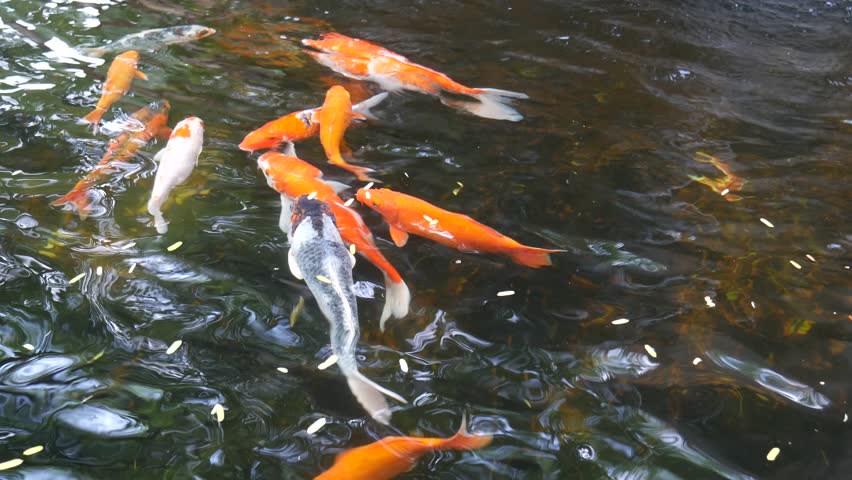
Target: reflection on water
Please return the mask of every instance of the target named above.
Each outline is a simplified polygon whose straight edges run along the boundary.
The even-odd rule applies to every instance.
[[[285,5],[262,0],[12,1],[0,3],[0,461],[23,458],[25,464],[1,473],[2,478],[83,479],[132,474],[133,478],[312,478],[331,465],[336,454],[389,435],[449,436],[466,412],[472,430],[493,433],[494,443],[476,452],[443,452],[424,457],[405,478],[590,478],[647,479],[845,478],[848,474],[850,259],[848,161],[852,148],[848,1],[700,2],[292,2]],[[565,249],[550,269],[525,269],[494,256],[458,253],[417,238],[397,249],[378,215],[361,210],[381,249],[413,289],[412,313],[380,333],[377,320],[383,304],[382,276],[363,261],[353,270],[362,318],[359,363],[370,378],[412,401],[396,408],[390,428],[367,421],[336,368],[316,369],[330,354],[325,320],[303,283],[295,281],[286,268],[286,241],[278,228],[279,199],[266,187],[253,156],[235,148],[248,131],[289,112],[320,105],[329,85],[343,84],[357,101],[378,93],[376,85],[335,75],[303,53],[298,41],[332,30],[377,42],[466,84],[493,86],[528,93],[531,99],[513,104],[525,117],[518,124],[478,119],[416,94],[391,94],[368,126],[347,131],[355,159],[373,168],[385,186],[471,216],[522,241]],[[206,124],[205,148],[193,176],[174,192],[169,233],[157,236],[145,208],[162,142],[154,141],[94,190],[100,210],[85,220],[49,206],[98,162],[114,129],[127,127],[127,114],[160,97],[172,102],[172,121],[198,114]],[[117,104],[98,135],[75,123],[97,103],[108,60],[85,56],[77,47],[96,46],[146,29],[198,23],[218,30],[207,39],[142,52],[141,65],[149,77]],[[298,154],[326,171],[326,178],[359,187],[345,172],[327,169],[319,142],[303,142]],[[321,416],[329,423],[313,436],[304,430]],[[303,296],[306,304],[293,325],[289,318]],[[226,409],[222,424],[210,412],[217,403]],[[38,444],[46,450],[24,458],[23,451]],[[773,446],[781,450],[774,462],[765,458]]]

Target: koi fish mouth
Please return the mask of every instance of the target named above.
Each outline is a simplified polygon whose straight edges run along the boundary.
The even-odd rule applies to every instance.
[[[212,28],[208,28],[208,29],[203,30],[196,34],[196,39],[201,39],[212,35],[218,32],[216,30]]]

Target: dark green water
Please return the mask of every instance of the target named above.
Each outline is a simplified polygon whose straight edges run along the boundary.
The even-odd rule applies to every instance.
[[[846,421],[852,369],[850,178],[852,147],[852,1],[425,2],[101,1],[46,2],[13,0],[0,5],[0,218],[0,462],[23,457],[25,464],[0,473],[0,478],[311,478],[330,466],[336,453],[390,434],[451,435],[466,412],[474,430],[495,433],[493,444],[477,452],[427,454],[404,479],[581,479],[847,478],[852,468],[852,441]],[[382,275],[363,259],[353,271],[361,298],[361,366],[366,375],[409,399],[387,428],[366,419],[336,368],[315,369],[329,354],[327,325],[305,286],[286,271],[286,241],[278,227],[279,203],[250,156],[235,147],[247,132],[280,115],[321,104],[326,88],[340,82],[361,99],[376,87],[337,76],[300,52],[293,41],[331,30],[374,41],[467,84],[526,92],[532,99],[515,104],[526,118],[518,124],[466,116],[422,94],[394,95],[376,111],[379,120],[346,133],[356,157],[390,187],[467,214],[529,245],[567,249],[550,268],[526,269],[498,256],[462,254],[417,238],[398,250],[377,214],[361,209],[381,248],[413,289],[412,314],[379,333]],[[50,205],[100,160],[109,139],[74,123],[96,103],[106,67],[65,63],[42,44],[55,36],[70,45],[92,45],[150,28],[192,23],[215,27],[220,33],[199,42],[142,52],[143,80],[105,117],[110,120],[162,97],[172,102],[171,124],[188,115],[200,115],[208,127],[200,164],[166,211],[171,231],[158,236],[145,209],[162,143],[149,145],[123,170],[96,188],[105,211],[84,221]],[[717,156],[745,185],[725,196],[692,178],[724,176],[696,152]],[[322,168],[327,178],[359,186],[347,173],[327,166],[317,140],[298,145],[299,156]],[[288,316],[301,295],[307,297],[304,313],[292,328]],[[314,436],[304,430],[320,416],[330,423]],[[227,409],[221,425],[209,412],[217,402]],[[25,458],[21,452],[37,444],[46,450]],[[164,353],[176,338],[184,344],[174,355]],[[772,447],[781,449],[775,462],[765,458]]]

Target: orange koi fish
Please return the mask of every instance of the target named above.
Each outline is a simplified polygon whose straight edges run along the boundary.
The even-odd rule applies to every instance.
[[[321,64],[347,77],[371,81],[377,83],[384,89],[390,91],[410,90],[437,96],[444,92],[476,98],[477,102],[463,102],[441,98],[442,102],[448,105],[460,107],[477,116],[500,120],[519,121],[524,117],[506,103],[511,99],[527,99],[527,95],[523,93],[487,88],[470,88],[459,83],[444,74],[415,63],[403,56],[375,44],[336,33],[326,33],[318,40],[304,39],[301,43],[319,51],[309,53]]]
[[[739,201],[743,197],[729,192],[736,192],[740,191],[747,181],[733,173],[728,166],[721,159],[702,152],[696,152],[695,160],[704,163],[710,163],[721,172],[724,176],[716,179],[712,179],[702,176],[688,175],[691,179],[707,186],[715,192],[720,194],[724,193],[724,198],[729,201]]]
[[[397,246],[403,247],[408,241],[409,233],[424,237],[446,246],[464,251],[504,254],[509,256],[517,263],[534,268],[551,265],[550,253],[564,252],[562,250],[544,249],[525,246],[510,238],[464,215],[446,211],[417,198],[387,189],[360,189],[357,193],[357,200],[381,214],[390,227],[390,235]]]
[[[130,89],[133,79],[136,78],[147,80],[147,76],[136,68],[139,58],[139,54],[135,51],[131,50],[118,55],[113,61],[108,71],[106,80],[102,88],[102,94],[95,109],[83,118],[80,122],[93,124],[96,131],[99,123],[103,115],[110,107],[124,96]]]
[[[126,131],[110,141],[108,149],[101,161],[88,175],[78,182],[72,190],[65,195],[51,202],[52,207],[72,203],[76,208],[82,220],[91,212],[89,189],[96,184],[102,177],[115,171],[114,164],[118,162],[126,162],[141,148],[157,135],[162,135],[171,131],[166,127],[170,105],[167,100],[152,103],[136,112],[130,117],[143,128],[135,131]]]
[[[380,327],[383,331],[386,320],[390,317],[401,318],[407,315],[410,301],[410,291],[398,272],[382,254],[376,245],[370,231],[359,214],[353,209],[346,206],[336,192],[348,187],[342,184],[324,181],[320,170],[295,156],[295,152],[289,151],[290,155],[274,152],[267,152],[258,159],[258,165],[266,177],[269,186],[281,194],[282,206],[280,225],[283,232],[290,232],[290,208],[293,200],[303,195],[316,194],[316,198],[328,204],[337,224],[341,237],[347,244],[354,245],[355,250],[383,272],[386,289],[385,303],[381,316]]]
[[[344,133],[351,123],[353,118],[367,120],[364,116],[353,112],[349,93],[343,87],[335,86],[329,89],[324,102],[317,115],[320,125],[320,140],[329,162],[352,173],[361,181],[375,181],[366,174],[372,170],[368,168],[351,165],[342,158],[340,151]]]
[[[247,135],[239,145],[240,150],[251,151],[274,148],[280,144],[287,142],[297,142],[317,135],[320,131],[320,126],[318,114],[322,107],[294,112],[267,123]],[[387,93],[381,93],[351,107],[358,114],[353,117],[360,120],[361,116],[368,118],[373,117],[369,109],[378,104],[387,97]]]
[[[348,450],[339,454],[331,468],[315,478],[314,480],[389,480],[413,468],[420,457],[434,450],[469,450],[481,448],[491,444],[492,435],[469,435],[466,429],[466,423],[463,419],[462,425],[457,433],[449,438],[387,437],[370,444]]]

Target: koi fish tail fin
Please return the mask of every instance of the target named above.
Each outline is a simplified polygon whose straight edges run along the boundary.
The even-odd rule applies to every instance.
[[[380,183],[381,181],[371,177],[369,173],[374,171],[370,168],[352,165],[344,161],[340,155],[337,155],[335,159],[330,162],[348,171],[357,177],[360,181]]]
[[[148,211],[154,218],[154,225],[156,229],[159,234],[164,234],[168,232],[168,223],[165,219],[160,208],[160,205],[157,199],[152,198],[148,203]]]
[[[68,204],[72,204],[76,209],[81,219],[85,219],[91,211],[91,203],[89,197],[89,192],[87,188],[79,189],[75,188],[63,196],[55,200],[50,203],[51,206],[60,206]]]
[[[341,365],[344,374],[351,391],[356,398],[366,411],[377,421],[386,425],[390,422],[391,413],[385,398],[387,396],[403,403],[407,403],[405,399],[395,393],[380,386],[367,378],[354,367]]]
[[[493,438],[492,435],[471,435],[467,430],[467,419],[463,417],[461,427],[456,434],[445,441],[440,447],[440,449],[457,450],[467,449],[469,450],[481,448],[490,444]]]
[[[380,329],[384,332],[386,320],[391,317],[398,318],[403,318],[408,314],[411,295],[408,287],[402,279],[396,282],[385,272],[384,277],[386,290],[385,291],[385,302],[380,320]]]
[[[98,107],[97,106],[94,110],[81,119],[78,123],[85,124],[92,124],[96,134],[97,129],[105,110]]]
[[[522,246],[508,253],[515,262],[532,268],[536,268],[544,266],[548,266],[552,265],[550,254],[564,252],[564,250],[545,249]]]
[[[370,109],[376,106],[386,99],[388,95],[388,92],[382,92],[361,102],[352,106],[352,111],[360,114],[369,119],[376,119]]]
[[[498,120],[504,120],[516,122],[523,119],[523,115],[509,105],[508,102],[512,99],[525,99],[529,97],[526,94],[517,92],[486,88],[475,89],[478,93],[471,95],[479,101],[473,102],[457,100],[441,99],[445,104],[463,109],[475,115],[480,117]]]

